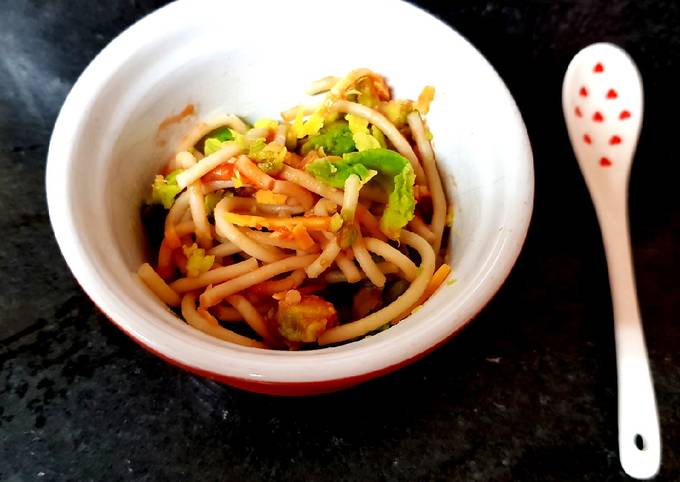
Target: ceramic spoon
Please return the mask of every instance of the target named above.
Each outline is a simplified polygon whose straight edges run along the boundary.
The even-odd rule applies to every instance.
[[[600,225],[606,253],[613,306],[617,361],[619,449],[621,466],[628,475],[640,479],[652,478],[658,471],[660,463],[660,435],[655,397],[636,295],[628,227],[627,196],[629,174],[642,120],[642,85],[639,73],[631,58],[621,49],[611,44],[599,43],[585,48],[576,55],[568,67],[563,84],[563,109],[571,143],[592,198]]]

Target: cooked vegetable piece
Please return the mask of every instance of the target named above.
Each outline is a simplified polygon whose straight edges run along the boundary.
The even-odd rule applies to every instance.
[[[311,137],[304,143],[301,150],[302,154],[306,154],[312,150],[323,148],[324,154],[337,156],[356,150],[352,132],[346,121],[336,121],[324,127],[319,134]]]
[[[300,301],[295,304],[291,304],[285,303],[285,299],[280,301],[276,316],[279,332],[283,337],[290,341],[299,342],[313,342],[326,330],[337,324],[337,314],[333,305],[322,298],[314,295],[301,295]]]
[[[162,204],[165,209],[170,209],[176,196],[182,191],[182,188],[178,186],[176,179],[177,176],[183,169],[178,169],[165,176],[159,175],[155,176],[151,196],[150,204]]]
[[[287,156],[287,151],[286,147],[273,141],[266,145],[262,139],[258,139],[255,143],[251,144],[249,152],[249,157],[254,161],[260,169],[268,174],[275,174],[280,171]]]
[[[352,308],[352,315],[354,319],[358,319],[362,318],[381,307],[382,303],[382,289],[378,288],[368,282],[358,290],[353,299]]]
[[[292,231],[296,225],[304,225],[307,230],[315,230],[319,231],[330,230],[331,220],[330,216],[303,216],[284,218],[272,218],[246,214],[242,214],[227,212],[224,218],[229,222],[237,226],[256,228],[256,229],[283,230]]]
[[[281,205],[285,204],[287,200],[287,196],[284,194],[275,193],[270,190],[258,190],[255,195],[256,202],[260,204]]]
[[[435,90],[433,86],[425,86],[421,92],[418,98],[416,105],[417,110],[422,114],[427,114],[429,111],[430,105],[434,98]]]
[[[233,131],[227,127],[221,127],[209,133],[201,146],[201,150],[205,155],[209,155],[217,151],[222,147],[222,143],[234,140],[235,136]]]
[[[303,120],[304,116],[304,111],[301,109],[298,111],[291,129],[295,134],[298,139],[317,134],[323,126],[325,121],[324,117],[320,112],[315,112],[305,121]]]
[[[385,149],[371,149],[363,151],[345,154],[342,159],[331,161],[327,159],[318,159],[306,165],[305,170],[323,182],[337,188],[342,188],[348,176],[355,173],[364,179],[373,169],[380,174],[379,179],[390,191],[387,204],[380,221],[381,230],[391,239],[398,239],[400,231],[414,216],[415,200],[413,187],[415,182],[415,174],[408,160],[396,152]]]
[[[278,125],[278,121],[272,119],[264,118],[260,118],[262,119],[258,119],[254,124],[253,127],[258,129],[261,128],[265,128],[273,130],[277,128],[279,124]]]
[[[214,169],[210,171],[201,178],[203,182],[208,182],[220,180],[227,181],[231,180],[234,176],[235,172],[235,165],[232,163],[224,163]]]
[[[187,263],[186,268],[188,277],[197,277],[201,274],[210,270],[216,257],[212,255],[206,255],[204,249],[198,247],[196,243],[194,243],[190,246],[183,246],[183,251],[187,259]]]
[[[362,151],[370,149],[374,149],[384,147],[379,141],[379,140],[370,133],[368,126],[368,120],[348,113],[345,117],[348,123],[349,128],[352,133],[353,140],[358,151]]]
[[[224,191],[217,191],[206,194],[204,197],[204,204],[206,212],[208,216],[212,215],[217,204],[222,198],[224,195]]]
[[[390,100],[392,101],[384,102],[378,105],[377,109],[384,115],[398,128],[404,127],[407,123],[406,119],[409,113],[415,109],[412,101],[398,100]]]

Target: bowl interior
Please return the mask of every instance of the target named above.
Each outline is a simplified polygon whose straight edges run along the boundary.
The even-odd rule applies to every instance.
[[[48,199],[55,233],[71,269],[90,296],[113,319],[141,341],[169,357],[203,370],[265,381],[311,381],[350,376],[387,367],[415,355],[445,338],[477,313],[502,283],[518,253],[526,232],[533,202],[533,178],[531,154],[522,120],[505,86],[481,55],[449,27],[411,5],[393,1],[349,2],[336,12],[329,28],[327,7],[320,2],[248,2],[242,3],[181,1],[161,9],[127,30],[101,53],[79,79],[60,114],[50,147],[48,174]],[[145,255],[145,241],[139,217],[139,208],[154,175],[166,163],[178,138],[196,121],[218,113],[233,113],[252,121],[260,117],[278,118],[278,113],[296,104],[314,102],[302,92],[312,80],[366,66],[387,76],[396,98],[416,98],[424,84],[436,86],[436,94],[428,120],[446,189],[455,209],[455,223],[450,240],[449,257],[457,283],[445,284],[421,310],[386,332],[347,345],[309,352],[268,352],[231,345],[197,332],[167,310],[133,275]],[[199,113],[163,131],[157,129],[163,120],[191,103]],[[389,23],[370,21],[389,9]],[[295,25],[278,20],[295,17]],[[254,17],[258,28],[252,31]]]

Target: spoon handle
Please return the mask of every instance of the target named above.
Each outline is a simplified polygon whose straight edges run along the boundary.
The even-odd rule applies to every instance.
[[[626,473],[636,478],[645,479],[653,477],[659,470],[661,447],[659,425],[654,392],[637,300],[629,236],[626,193],[623,188],[618,194],[606,198],[594,199],[605,247],[613,305],[617,361],[619,446],[621,464]]]

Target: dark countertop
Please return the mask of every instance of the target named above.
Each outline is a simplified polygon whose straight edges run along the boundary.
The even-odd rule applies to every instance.
[[[680,4],[676,1],[619,1],[599,2],[523,0],[493,1],[459,0],[446,7],[435,1],[421,2],[464,34],[485,54],[506,81],[524,116],[534,149],[536,177],[535,211],[526,246],[510,278],[489,306],[452,342],[414,365],[386,377],[337,394],[305,399],[279,399],[251,394],[198,379],[148,354],[110,324],[78,287],[60,255],[49,225],[44,192],[44,167],[49,136],[60,105],[78,74],[112,37],[163,2],[122,0],[107,2],[0,0],[0,233],[0,307],[0,480],[260,480],[264,479],[323,480],[624,480],[618,461],[614,345],[606,268],[594,212],[569,146],[561,115],[561,78],[572,55],[589,43],[605,39],[623,45],[637,61],[645,81],[646,115],[630,190],[632,236],[640,302],[655,382],[663,439],[661,480],[680,480],[680,329],[677,323],[680,215],[676,178],[669,168],[677,163],[677,109],[680,56]]]

